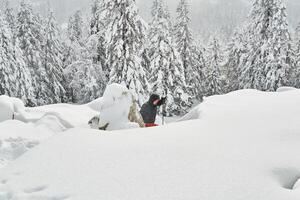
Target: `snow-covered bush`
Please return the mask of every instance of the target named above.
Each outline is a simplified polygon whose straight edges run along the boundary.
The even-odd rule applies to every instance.
[[[3,121],[15,119],[23,121],[24,120],[20,120],[24,118],[25,107],[24,102],[20,99],[12,97],[9,97],[5,95],[1,95],[3,96],[0,96],[0,122],[4,122]]]
[[[4,121],[13,119],[14,111],[14,106],[9,97],[4,95],[0,96],[0,122],[3,122]]]

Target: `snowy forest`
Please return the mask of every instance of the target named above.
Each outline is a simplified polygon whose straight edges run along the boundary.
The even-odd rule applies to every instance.
[[[191,26],[190,5],[188,0],[180,0],[176,10],[176,18],[171,18],[170,11],[164,0],[153,0],[151,12],[152,20],[146,21],[140,15],[135,0],[94,0],[91,4],[89,16],[85,16],[79,9],[69,19],[67,28],[63,30],[57,21],[54,13],[49,5],[45,17],[33,11],[31,4],[26,1],[21,2],[17,9],[12,8],[7,0],[0,14],[0,95],[4,94],[22,99],[27,106],[35,106],[58,103],[86,103],[102,96],[107,85],[113,83],[121,83],[129,89],[139,105],[147,101],[150,94],[156,93],[162,96],[167,96],[167,115],[183,115],[196,103],[202,101],[203,97],[222,94],[241,89],[257,89],[263,91],[275,91],[282,86],[290,86],[300,88],[300,18],[299,24],[295,30],[288,24],[288,13],[283,0],[254,0],[248,18],[241,24],[237,26],[229,39],[224,39],[220,34],[221,30],[211,33],[207,41],[199,40]]]

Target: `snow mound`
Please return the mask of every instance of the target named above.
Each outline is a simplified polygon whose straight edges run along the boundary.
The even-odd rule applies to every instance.
[[[112,84],[108,86],[107,87],[101,100],[100,115],[99,127],[107,127],[106,130],[113,130],[133,128],[138,128],[139,126],[138,124],[130,122],[128,117],[129,115],[130,109],[133,103],[133,99],[132,95],[129,90],[125,87],[121,85],[117,84]]]
[[[299,176],[293,187],[294,190],[300,190],[300,174]]]
[[[3,122],[4,121],[13,119],[14,111],[14,105],[11,100],[10,97],[2,95],[1,97],[0,95],[0,122]]]
[[[6,95],[2,95],[1,97],[0,95],[0,122],[13,119],[23,119],[23,117],[25,110],[25,106],[23,101],[17,98],[5,96]]]
[[[295,90],[297,89],[293,87],[281,87],[277,89],[277,92],[285,92]]]
[[[200,112],[200,119],[172,124],[156,128],[115,131],[110,134],[99,134],[99,131],[76,128],[55,136],[28,152],[0,171],[0,200],[15,199],[19,200],[36,199],[42,200],[57,199],[79,200],[86,199],[102,199],[117,200],[121,199],[158,200],[172,200],[176,199],[235,200],[241,199],[246,200],[260,199],[265,200],[299,200],[300,194],[299,178],[300,164],[299,154],[300,150],[300,129],[299,125],[300,117],[300,91],[296,90],[279,93],[268,93],[251,90],[245,90],[223,95],[208,98],[194,110]],[[119,98],[112,93],[106,105]],[[124,104],[128,101],[124,96],[121,100]]]
[[[102,96],[101,98],[99,98],[85,105],[92,109],[99,112],[100,111],[103,100]]]
[[[44,116],[36,122],[35,123],[36,126],[42,126],[46,128],[47,129],[51,130],[55,132],[62,132],[68,129],[72,128],[72,124],[71,126],[69,123],[58,117],[55,115],[47,114]]]
[[[31,108],[27,108],[26,111],[24,118],[26,119],[26,122],[30,122],[35,123],[48,116],[52,116],[52,118],[57,118],[56,121],[59,122],[56,126],[60,126],[60,124],[61,124],[68,129],[70,128],[77,127],[84,127],[88,128],[88,124],[87,124],[90,119],[99,113],[99,110],[98,112],[85,105],[81,105],[61,104],[52,104],[54,105],[49,105],[38,107]]]
[[[14,107],[14,112],[20,113],[25,111],[25,107],[24,102],[20,99],[12,97],[10,97],[10,101],[13,103]]]

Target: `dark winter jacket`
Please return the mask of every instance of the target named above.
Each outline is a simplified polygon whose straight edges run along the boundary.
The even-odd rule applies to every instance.
[[[154,101],[159,100],[160,98],[158,95],[154,94],[152,94],[148,102],[143,105],[140,111],[141,114],[145,124],[148,124],[155,123],[157,113],[157,109],[159,105],[160,106],[164,103],[161,99],[157,105],[153,105]]]

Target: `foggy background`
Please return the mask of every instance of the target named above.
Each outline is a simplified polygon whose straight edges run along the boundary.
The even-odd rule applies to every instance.
[[[226,32],[229,31],[229,32],[242,22],[249,13],[252,1],[248,0],[190,0],[191,8],[192,28],[195,32],[203,34],[219,30]],[[56,14],[58,21],[62,24],[67,23],[69,16],[79,9],[85,13],[90,12],[91,4],[91,0],[31,0],[34,6],[34,9],[38,11],[42,14],[44,13],[48,2]],[[295,27],[298,22],[300,22],[300,0],[285,0],[288,10],[288,16],[291,27]],[[150,13],[152,4],[152,0],[136,0],[142,17],[149,22],[151,18]],[[177,4],[179,0],[166,0],[173,18],[174,17]],[[10,0],[11,6],[16,7],[20,0]],[[5,0],[0,0],[3,6]]]

